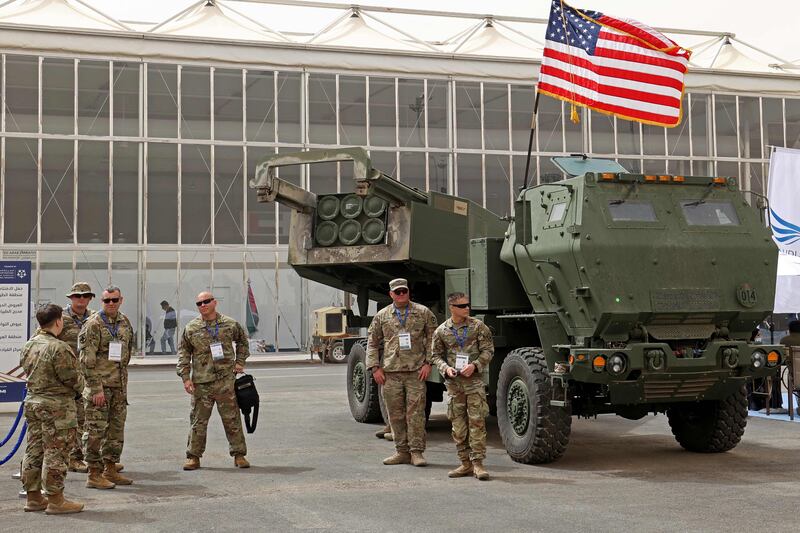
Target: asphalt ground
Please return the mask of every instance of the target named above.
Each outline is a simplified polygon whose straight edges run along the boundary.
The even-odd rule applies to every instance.
[[[760,532],[797,531],[800,505],[800,425],[751,417],[742,443],[730,453],[702,455],[683,451],[672,438],[664,415],[634,422],[611,416],[573,422],[570,447],[561,461],[545,466],[517,465],[505,453],[493,418],[489,419],[489,454],[486,464],[493,477],[484,483],[473,478],[447,479],[447,473],[457,462],[442,404],[434,404],[428,435],[428,467],[384,466],[380,461],[393,452],[392,444],[372,436],[377,427],[354,422],[346,401],[344,365],[268,364],[252,367],[262,399],[258,430],[248,438],[250,470],[234,469],[218,416],[212,415],[207,451],[197,472],[181,471],[188,428],[189,399],[171,368],[138,368],[131,371],[126,443],[122,461],[135,484],[106,491],[85,489],[85,475],[70,473],[66,483],[66,496],[87,503],[85,512],[62,517],[23,512],[19,481],[11,478],[18,464],[0,466],[0,530],[5,531],[325,531],[598,531],[737,531]],[[0,415],[0,438],[11,425],[12,415]]]

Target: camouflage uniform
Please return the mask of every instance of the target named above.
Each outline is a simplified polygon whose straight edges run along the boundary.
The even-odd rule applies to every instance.
[[[22,469],[22,480],[25,491],[41,491],[43,486],[47,495],[51,495],[63,492],[68,463],[69,452],[77,430],[75,395],[83,389],[84,383],[79,371],[77,358],[66,343],[59,340],[49,332],[40,330],[25,344],[21,353],[20,362],[27,375],[27,392],[24,404],[24,413],[28,424],[26,449]],[[43,467],[46,475],[42,479]]]
[[[108,317],[101,311],[92,315],[86,322],[79,335],[80,361],[86,384],[83,395],[86,418],[83,437],[83,445],[86,461],[90,468],[102,468],[103,463],[119,463],[124,443],[124,429],[127,412],[127,390],[128,374],[127,367],[135,347],[135,334],[129,319],[119,311],[115,319]],[[109,345],[112,341],[121,342],[121,360],[117,362],[109,359]],[[105,404],[101,407],[95,407],[91,396],[104,392]]]
[[[451,317],[437,328],[433,336],[431,351],[431,359],[443,377],[448,366],[455,368],[456,352],[463,352],[469,354],[469,362],[475,365],[475,372],[469,378],[459,375],[453,378],[446,378],[446,385],[448,393],[448,417],[452,423],[452,435],[456,444],[458,457],[463,461],[482,461],[486,455],[486,432],[485,419],[489,412],[484,381],[483,377],[493,356],[494,350],[492,335],[488,327],[481,321],[472,317],[467,317],[466,324],[461,324],[456,330],[460,339],[464,339],[462,348],[453,332],[454,325]]]
[[[78,336],[83,325],[94,312],[88,309],[82,317],[74,314],[70,305],[64,309],[62,316],[63,320],[63,331],[57,338],[63,341],[69,345],[76,357],[79,353],[78,344]],[[82,397],[76,395],[77,423],[77,429],[73,445],[70,454],[70,459],[81,461],[83,460],[83,454],[81,440],[85,419],[85,411]]]
[[[232,318],[217,313],[217,319],[206,322],[200,317],[195,318],[186,325],[179,341],[177,373],[184,382],[190,379],[194,385],[194,391],[191,402],[190,429],[186,454],[190,457],[202,457],[206,446],[208,422],[215,402],[223,425],[229,445],[230,456],[246,455],[247,451],[240,413],[236,399],[234,388],[235,374],[234,369],[236,364],[244,365],[250,354],[248,337],[241,325]],[[222,343],[224,359],[219,361],[213,361],[211,351],[211,344],[217,342]]]
[[[425,423],[426,383],[418,379],[418,371],[425,364],[429,362],[427,356],[432,335],[437,325],[436,317],[427,307],[410,301],[408,307],[401,310],[395,308],[394,304],[385,307],[376,314],[369,327],[366,360],[366,368],[382,367],[387,379],[381,390],[387,410],[397,452],[403,453],[424,451],[426,446]],[[411,350],[400,350],[398,335],[403,332],[411,333]],[[383,348],[383,359],[379,361],[379,352]],[[408,309],[408,317],[404,312]]]

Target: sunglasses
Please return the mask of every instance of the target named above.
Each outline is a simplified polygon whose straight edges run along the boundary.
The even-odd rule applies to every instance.
[[[461,309],[469,308],[470,307],[470,303],[464,303],[460,304],[449,304],[453,307],[455,307]]]
[[[392,292],[396,295],[401,295],[406,294],[409,292],[408,289],[404,288],[400,288],[395,290]]]
[[[90,294],[74,294],[70,296],[70,299],[88,299],[92,298],[92,295]]]
[[[119,297],[115,298],[104,298],[103,297],[102,302],[107,304],[110,303],[119,303],[121,300],[121,298],[117,298]]]
[[[196,303],[197,307],[200,307],[204,305],[207,305],[213,301],[214,301],[214,298],[211,298],[200,301],[197,301]]]

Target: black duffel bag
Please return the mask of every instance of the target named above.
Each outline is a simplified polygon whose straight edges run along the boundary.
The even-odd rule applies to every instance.
[[[253,433],[257,425],[259,409],[259,395],[256,389],[253,376],[248,374],[244,374],[235,380],[235,392],[238,405],[244,416],[247,433]],[[252,409],[252,426],[250,417]]]

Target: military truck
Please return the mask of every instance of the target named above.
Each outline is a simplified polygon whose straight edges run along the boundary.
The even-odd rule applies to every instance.
[[[616,162],[579,156],[552,158],[568,178],[558,182],[522,188],[516,198],[514,215],[506,220],[467,199],[411,188],[372,167],[366,150],[350,148],[275,155],[260,161],[252,184],[262,202],[276,201],[291,209],[289,263],[303,277],[357,295],[358,316],[349,317],[349,324],[368,326],[368,300],[389,304],[387,281],[400,276],[410,280],[412,299],[430,307],[441,320],[445,319],[445,295],[456,290],[469,294],[473,313],[493,330],[496,354],[485,377],[504,445],[513,460],[524,463],[548,463],[562,456],[568,443],[572,418],[614,414],[630,419],[665,412],[678,444],[694,452],[724,452],[736,446],[745,430],[747,411],[745,381],[772,374],[785,357],[781,346],[751,344],[752,331],[772,309],[778,256],[760,210],[749,205],[735,178],[637,174],[628,171]],[[353,162],[353,192],[318,196],[276,177],[276,168],[335,161]],[[361,422],[377,422],[381,416],[378,389],[365,367],[365,338],[348,339],[348,393],[352,417]],[[442,377],[433,371],[428,383],[429,402],[442,399]]]

